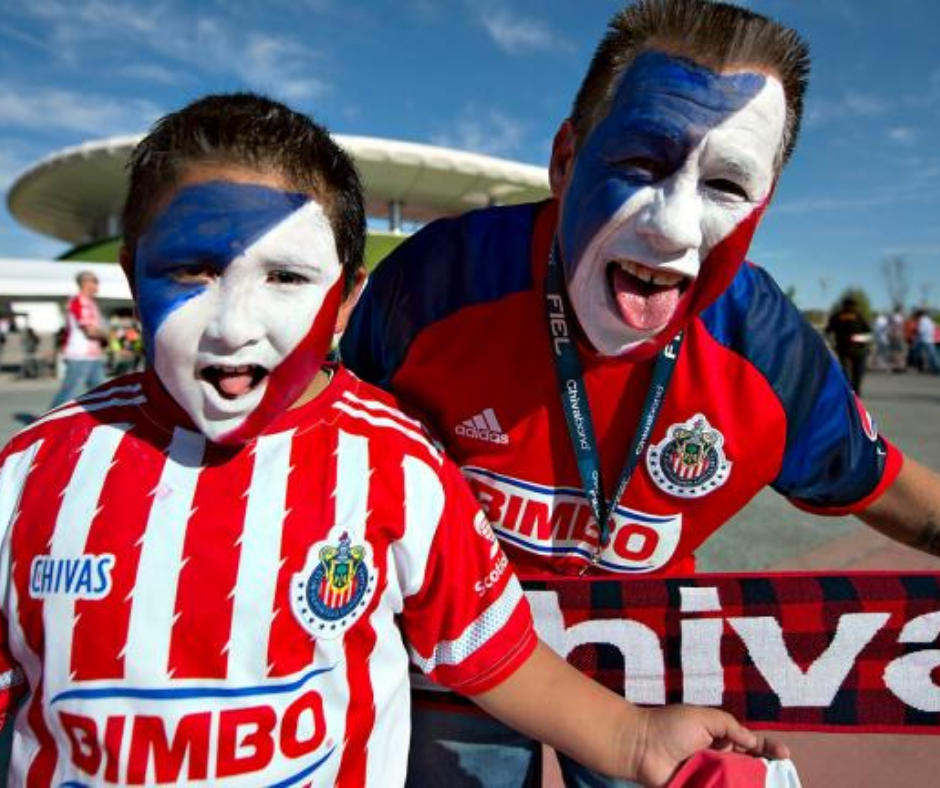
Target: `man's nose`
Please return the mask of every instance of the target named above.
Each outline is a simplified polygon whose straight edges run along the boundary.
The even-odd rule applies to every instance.
[[[657,187],[652,199],[641,212],[637,224],[637,232],[656,252],[668,258],[680,257],[690,250],[699,248],[702,243],[702,200],[694,183],[683,179],[673,178],[667,180]]]

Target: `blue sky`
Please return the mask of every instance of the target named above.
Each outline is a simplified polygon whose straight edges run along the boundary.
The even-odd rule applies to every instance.
[[[334,131],[448,145],[545,165],[556,126],[564,116],[607,19],[621,4],[607,0],[268,0],[264,3],[168,0],[143,3],[103,0],[0,0],[0,188],[4,193],[20,171],[58,148],[112,135],[142,132],[157,117],[204,93],[246,88],[264,91],[316,116]],[[814,66],[802,138],[752,248],[750,257],[770,270],[784,287],[794,286],[800,307],[828,306],[847,285],[864,287],[878,306],[889,301],[881,269],[887,256],[905,257],[910,302],[940,303],[940,3],[924,0],[753,0],[750,6],[798,29],[811,44]],[[65,245],[18,227],[4,207],[0,213],[0,257],[41,257],[59,254]]]

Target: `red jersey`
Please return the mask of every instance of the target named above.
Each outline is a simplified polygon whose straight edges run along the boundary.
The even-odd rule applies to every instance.
[[[102,358],[102,346],[98,339],[90,338],[84,333],[84,328],[101,328],[101,314],[96,302],[93,298],[78,294],[68,301],[66,313],[66,334],[62,351],[63,358],[74,360],[93,360]]]
[[[705,750],[697,753],[687,760],[669,783],[667,788],[800,788],[801,784],[793,763],[789,759],[773,761],[732,752],[720,752]]]
[[[146,374],[120,378],[47,415],[15,437],[0,456],[0,524],[4,532],[0,573],[3,595],[0,659],[4,710],[29,691],[27,705],[16,715],[11,778],[23,785],[184,783],[188,785],[399,785],[404,780],[409,738],[409,656],[429,677],[464,693],[482,692],[508,677],[530,654],[536,641],[521,588],[459,473],[392,400],[339,367],[326,391],[308,404],[282,414],[257,440],[236,449],[219,447],[185,427],[156,380]]]
[[[613,504],[610,540],[595,565],[591,561],[600,536],[583,486],[566,421],[553,359],[544,288],[547,260],[555,228],[556,203],[486,209],[430,224],[399,247],[374,272],[342,340],[342,358],[359,376],[392,390],[425,414],[470,482],[519,574],[691,572],[695,549],[768,484],[798,505],[822,513],[839,514],[863,509],[894,480],[902,455],[882,439],[850,388],[824,342],[762,270],[744,264],[726,291],[690,323],[648,445],[623,496]],[[655,362],[580,354],[607,500],[612,496],[640,419]]]

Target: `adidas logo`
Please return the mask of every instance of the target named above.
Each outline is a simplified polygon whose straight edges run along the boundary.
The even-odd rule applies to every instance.
[[[455,433],[459,436],[505,445],[509,444],[509,437],[503,431],[492,409],[488,408],[480,413],[462,422],[455,427]]]

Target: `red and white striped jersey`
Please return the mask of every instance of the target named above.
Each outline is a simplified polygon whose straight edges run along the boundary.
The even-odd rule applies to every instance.
[[[156,379],[148,375],[122,377],[40,419],[13,439],[0,456],[0,582],[3,591],[0,672],[3,711],[31,692],[16,718],[11,776],[15,783],[32,786],[179,783],[190,785],[399,785],[404,779],[409,739],[409,658],[433,679],[470,695],[491,688],[506,678],[530,655],[536,640],[521,589],[460,474],[392,400],[339,367],[326,391],[310,403],[281,415],[260,437],[240,448],[224,448],[185,428]]]

